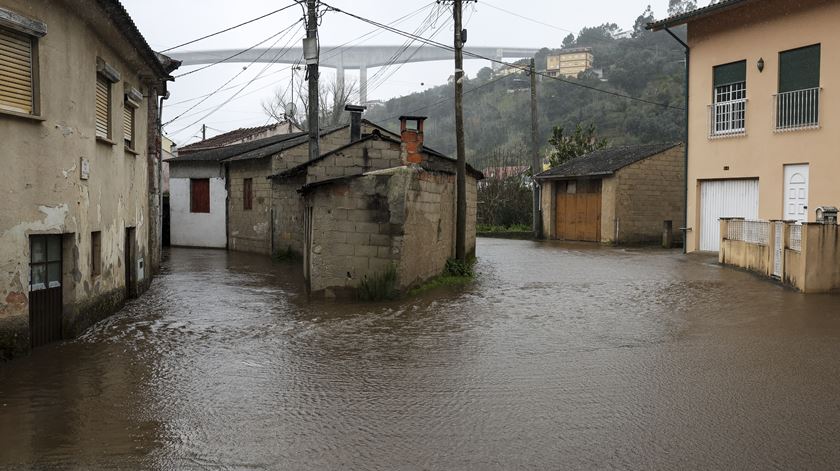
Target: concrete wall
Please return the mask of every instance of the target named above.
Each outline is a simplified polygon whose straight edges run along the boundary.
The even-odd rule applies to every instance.
[[[664,152],[642,160],[617,171],[614,177],[605,179],[604,192],[602,202],[602,237],[605,242],[626,243],[642,243],[661,242],[663,221],[670,220],[673,224],[675,240],[681,240],[682,236],[679,230],[684,220],[684,146],[678,146]],[[609,207],[610,203],[614,205],[614,212]],[[614,191],[610,187],[610,183],[615,185]],[[618,224],[618,232],[614,229]]]
[[[210,178],[210,213],[191,213],[190,208],[190,178],[170,178],[170,244],[176,246],[218,248],[226,248],[225,214],[227,193],[223,177]]]
[[[719,259],[721,263],[746,269],[769,277],[772,272],[772,258],[770,246],[751,243],[741,241],[725,239],[721,241],[721,246],[719,254]]]
[[[840,109],[835,98],[840,82],[840,36],[835,32],[840,19],[840,3],[822,0],[766,0],[750,4],[728,13],[693,22],[689,27],[689,43],[691,51],[688,207],[688,225],[693,228],[687,240],[687,250],[694,251],[699,245],[700,204],[698,179],[760,178],[759,219],[783,219],[783,188],[784,164],[810,163],[809,220],[815,220],[814,208],[824,205],[840,206],[840,186],[835,182],[840,169],[840,161],[836,154],[836,137],[840,129]],[[820,84],[823,89],[820,107],[821,129],[780,133],[774,132],[773,95],[778,92],[779,52],[821,43],[821,75]],[[747,89],[746,136],[721,139],[709,139],[709,120],[707,106],[712,103],[714,66],[742,60],[747,60]],[[756,65],[761,57],[766,63],[762,73]]]
[[[227,183],[229,192],[228,205],[228,246],[229,250],[265,254],[271,254],[271,237],[272,233],[271,214],[271,187],[270,182],[266,177],[270,174],[271,164],[271,159],[257,159],[231,163],[229,166]],[[243,191],[245,178],[251,178],[253,195],[252,209],[244,210],[244,204]]]
[[[441,273],[445,267],[446,260],[454,256],[455,192],[455,175],[427,171],[408,167],[399,167],[316,188],[307,195],[306,207],[311,208],[311,216],[307,224],[311,229],[311,238],[307,245],[306,260],[310,291],[328,296],[352,296],[363,279],[382,274],[392,265],[397,269],[399,288],[406,289]],[[470,252],[475,252],[476,180],[468,176],[468,226],[467,247]]]
[[[802,253],[805,257],[804,283],[801,288],[804,292],[815,293],[830,292],[840,290],[840,226],[834,225],[812,224],[805,224],[803,228]]]
[[[17,117],[0,111],[0,156],[4,165],[0,177],[0,186],[6,194],[0,207],[0,359],[26,350],[30,343],[28,328],[29,236],[35,234],[64,234],[64,335],[73,335],[117,309],[125,297],[124,253],[126,227],[135,227],[136,243],[132,250],[147,262],[146,275],[153,263],[149,260],[153,214],[149,205],[157,197],[149,192],[155,172],[150,165],[148,123],[155,120],[148,111],[156,108],[153,84],[144,83],[141,77],[153,75],[124,37],[96,7],[78,1],[4,0],[3,7],[46,23],[48,34],[37,41],[40,118]],[[101,57],[121,73],[122,80],[113,85],[112,120],[112,144],[95,139],[95,109],[96,57]],[[142,91],[145,97],[135,116],[136,154],[124,149],[122,132],[123,94],[127,83]],[[101,231],[101,275],[93,276],[91,264],[91,231]],[[82,158],[90,163],[90,177],[86,180],[79,177]],[[141,292],[150,280],[146,278],[138,282],[137,290]]]

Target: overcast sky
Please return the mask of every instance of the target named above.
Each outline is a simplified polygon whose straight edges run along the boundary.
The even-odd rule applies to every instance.
[[[665,17],[668,0],[637,1],[631,0],[594,0],[578,1],[556,0],[481,0],[465,8],[464,20],[469,31],[468,46],[559,47],[563,37],[584,27],[613,21],[623,29],[630,29],[637,16],[650,4],[657,18]],[[195,100],[177,103],[211,93],[240,73],[229,85],[230,89],[217,93],[166,127],[165,132],[181,145],[200,139],[201,123],[208,125],[208,137],[231,129],[268,124],[268,119],[260,104],[271,97],[276,89],[288,89],[291,78],[290,66],[256,64],[243,71],[244,64],[223,64],[178,79],[170,85],[171,97],[165,106],[164,122],[176,117],[199,101]],[[248,20],[290,4],[292,0],[204,0],[200,2],[181,0],[122,0],[150,45],[156,50],[162,50]],[[445,83],[455,66],[449,61],[428,63],[405,64],[382,83],[371,82],[367,99],[388,99]],[[340,9],[386,24],[428,5],[425,10],[394,26],[402,30],[415,31],[429,13],[441,8],[430,1],[390,0],[332,0],[326,2]],[[183,48],[177,51],[247,48],[288,27],[302,17],[302,9],[295,7],[240,28]],[[320,31],[322,49],[350,41],[376,29],[370,25],[336,12],[329,12],[324,16]],[[422,35],[449,44],[452,40],[451,16],[440,10],[440,21]],[[381,32],[351,44],[402,45],[406,39],[390,32]],[[305,31],[294,27],[276,46],[299,45]],[[481,68],[490,65],[488,61],[468,60],[465,69],[471,77]],[[358,79],[358,72],[351,70],[347,72],[347,81]],[[321,75],[328,80],[335,72],[326,68]],[[192,65],[176,71],[175,75],[198,68]],[[523,19],[501,9],[536,20]],[[218,107],[238,92],[237,96],[227,104]],[[370,69],[368,75],[372,78],[378,69]]]

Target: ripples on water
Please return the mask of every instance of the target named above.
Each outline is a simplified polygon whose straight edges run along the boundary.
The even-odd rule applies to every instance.
[[[838,459],[838,339],[840,335],[840,297],[802,296],[745,273],[719,268],[708,260],[669,252],[483,239],[479,245],[479,279],[466,289],[441,289],[412,300],[382,304],[341,304],[307,301],[296,269],[249,255],[186,249],[171,250],[163,272],[148,293],[76,340],[40,349],[29,357],[0,366],[0,465],[174,469],[216,466],[227,469],[417,469],[830,468]]]

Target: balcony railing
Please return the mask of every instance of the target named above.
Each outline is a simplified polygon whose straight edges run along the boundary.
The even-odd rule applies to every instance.
[[[746,117],[747,99],[740,99],[708,105],[709,121],[709,138],[714,139],[728,137],[742,136],[746,134]]]
[[[797,130],[819,128],[820,124],[820,111],[819,106],[820,102],[821,88],[811,88],[796,91],[781,93],[774,95],[775,129],[778,132],[795,131]]]

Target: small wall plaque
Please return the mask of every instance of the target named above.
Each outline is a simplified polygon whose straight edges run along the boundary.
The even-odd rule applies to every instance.
[[[90,172],[90,164],[88,159],[81,157],[80,160],[80,176],[81,180],[88,180]]]

